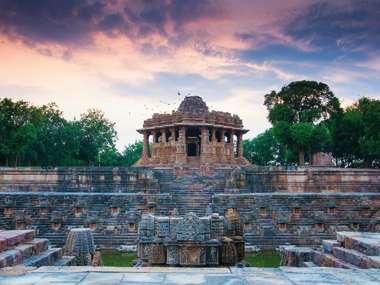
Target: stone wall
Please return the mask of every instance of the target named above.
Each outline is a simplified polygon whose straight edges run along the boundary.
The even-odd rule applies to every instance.
[[[213,208],[222,214],[232,207],[237,207],[242,222],[247,243],[270,248],[282,244],[307,245],[318,244],[321,239],[333,239],[337,230],[346,231],[380,231],[380,193],[253,193],[251,194],[216,194],[213,198]]]
[[[245,225],[245,236],[248,243],[269,247],[285,243],[302,244],[318,243],[320,239],[334,236],[336,228],[360,230],[380,230],[378,223],[380,207],[380,170],[355,170],[324,168],[308,168],[295,170],[247,168],[202,169],[176,168],[137,168],[53,168],[49,169],[33,168],[0,168],[0,229],[20,229],[27,228],[36,229],[39,237],[46,237],[58,245],[62,245],[68,230],[74,227],[89,227],[93,229],[95,241],[100,246],[115,247],[121,244],[135,243],[138,222],[142,214],[149,212],[158,215],[168,215],[176,206],[181,216],[192,210],[200,216],[206,214],[206,208],[210,203],[215,211],[223,214],[228,208],[236,206]]]
[[[249,192],[380,192],[380,170],[368,169],[347,169],[319,167],[309,167],[304,168],[293,169],[275,168],[252,168],[247,170],[246,175],[247,184],[249,187]]]

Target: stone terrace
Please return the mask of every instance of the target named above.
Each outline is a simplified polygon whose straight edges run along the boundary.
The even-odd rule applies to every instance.
[[[151,268],[132,268],[100,267],[42,267],[37,270],[21,274],[2,272],[0,270],[0,285],[31,285],[50,284],[83,285],[87,284],[96,285],[110,284],[117,285],[125,285],[129,284],[142,285],[166,284],[171,285],[179,284],[184,285],[190,284],[197,285],[301,285],[330,284],[351,285],[376,285],[380,284],[380,270],[370,269],[356,269],[352,270],[344,269],[319,267],[309,268],[298,268],[284,267],[272,269],[268,268],[246,268],[242,269],[234,268],[165,268],[161,267]]]
[[[0,228],[8,230],[17,229],[35,229],[38,237],[47,238],[57,246],[63,245],[66,233],[73,227],[90,227],[93,231],[95,243],[103,247],[116,247],[121,244],[134,244],[137,236],[137,226],[142,214],[149,212],[158,215],[168,215],[176,207],[182,216],[191,211],[200,216],[205,215],[207,206],[211,203],[214,212],[224,215],[229,208],[236,207],[243,222],[246,242],[262,247],[275,247],[282,244],[308,245],[320,243],[321,239],[333,239],[336,231],[378,231],[380,227],[380,170],[355,169],[313,168],[285,169],[281,168],[207,168],[201,169],[180,167],[176,168],[144,168],[80,167],[76,168],[0,168]]]

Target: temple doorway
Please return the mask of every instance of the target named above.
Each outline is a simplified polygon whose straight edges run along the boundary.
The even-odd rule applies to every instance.
[[[187,156],[197,156],[197,147],[196,143],[189,143],[187,149]]]
[[[200,132],[199,128],[188,128],[186,132],[187,152],[187,156],[190,157],[199,156],[200,154],[200,147],[201,143]]]

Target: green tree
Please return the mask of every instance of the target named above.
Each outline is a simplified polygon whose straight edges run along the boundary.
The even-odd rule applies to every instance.
[[[280,163],[284,160],[284,151],[281,146],[275,138],[272,129],[269,129],[264,132],[258,135],[254,138],[250,140],[248,139],[243,141],[244,155],[250,162],[256,165],[274,165]]]
[[[380,100],[371,99],[364,97],[359,99],[356,103],[346,108],[344,112],[334,118],[329,122],[329,126],[332,136],[333,153],[339,162],[338,164],[343,167],[354,167],[359,166],[372,167],[379,164],[380,156]]]
[[[123,152],[122,157],[123,155],[122,161],[122,165],[129,166],[130,166],[137,162],[140,158],[142,154],[143,150],[143,141],[135,141],[137,142],[128,145]]]
[[[114,123],[105,118],[104,113],[99,110],[91,109],[86,113],[82,114],[79,123],[78,121],[81,131],[81,141],[79,155],[84,162],[89,165],[94,165],[99,163],[99,157],[102,152],[106,151],[115,147],[116,136],[117,134],[114,128]]]
[[[364,97],[359,99],[358,103],[355,107],[361,112],[363,119],[363,128],[364,126],[363,134],[359,141],[360,145],[360,151],[364,161],[364,166],[368,167],[372,166],[375,161],[380,159],[380,100],[371,99]]]
[[[116,148],[111,148],[107,149],[100,154],[100,165],[105,166],[118,166],[122,165],[122,161],[123,159],[122,155],[118,152]]]
[[[327,85],[321,82],[309,81],[296,81],[282,88],[279,92],[273,91],[265,95],[265,99],[264,104],[267,108],[269,112],[268,118],[273,125],[273,131],[274,135],[279,142],[286,147],[286,150],[292,152],[297,150],[299,159],[298,158],[299,165],[304,165],[305,153],[316,152],[328,147],[331,142],[330,133],[320,126],[316,127],[320,122],[332,117],[341,112],[339,101]],[[323,142],[314,143],[315,138],[323,138]]]
[[[361,157],[360,150],[360,139],[363,133],[363,125],[362,114],[357,110],[351,109],[353,108],[348,108],[347,110],[329,122],[329,127],[332,137],[332,152],[337,161],[337,165],[344,167],[350,166]]]

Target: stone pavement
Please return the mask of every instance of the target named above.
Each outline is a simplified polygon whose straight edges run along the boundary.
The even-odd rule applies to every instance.
[[[40,267],[39,269],[22,274],[16,275],[0,271],[0,285],[42,285],[46,284],[63,285],[84,285],[88,284],[97,285],[129,284],[139,285],[178,284],[185,285],[189,284],[202,285],[286,285],[345,284],[376,285],[380,284],[380,269],[348,269],[317,267],[309,268],[282,267],[278,268],[246,268],[242,269],[236,268],[173,268],[169,267],[139,268],[101,267]]]

